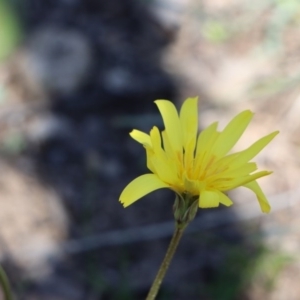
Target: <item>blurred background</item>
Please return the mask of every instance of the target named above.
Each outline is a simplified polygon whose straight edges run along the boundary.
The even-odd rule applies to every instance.
[[[256,159],[260,169],[274,170],[274,174],[259,180],[272,205],[272,212],[266,216],[261,213],[255,195],[242,189],[230,193],[236,205],[232,207],[201,211],[183,238],[170,268],[158,299],[252,300],[256,299],[279,300],[300,300],[300,220],[298,216],[300,212],[300,156],[300,2],[296,0],[147,0],[26,0],[0,0],[0,261],[9,275],[17,299],[69,300],[144,299],[163,257],[173,230],[172,206],[174,196],[170,191],[158,190],[125,210],[118,201],[121,191],[133,178],[146,172],[144,150],[127,135],[134,128],[147,131],[154,125],[163,125],[153,101],[160,98],[171,100],[179,106],[185,98],[199,95],[199,129],[219,119],[221,128],[241,110],[250,109],[256,113],[254,119],[234,150],[241,150],[271,131],[280,130],[280,134]]]

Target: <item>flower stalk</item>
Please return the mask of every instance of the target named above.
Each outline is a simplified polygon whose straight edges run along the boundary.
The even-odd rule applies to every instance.
[[[9,282],[6,274],[3,268],[0,265],[0,284],[2,288],[4,297],[5,300],[13,300],[13,297],[11,291]]]
[[[147,296],[146,300],[151,300],[155,299],[159,291],[161,285],[177,248],[183,233],[185,229],[188,225],[195,217],[198,210],[198,199],[187,193],[180,196],[176,195],[175,201],[173,206],[173,210],[174,216],[176,223],[174,232],[168,248],[163,261],[154,280]]]
[[[159,291],[161,285],[168,269],[172,259],[175,253],[183,233],[186,227],[187,226],[181,226],[184,225],[178,226],[177,223],[171,240],[167,251],[163,261],[154,280],[147,296],[146,300],[154,300],[156,297]]]

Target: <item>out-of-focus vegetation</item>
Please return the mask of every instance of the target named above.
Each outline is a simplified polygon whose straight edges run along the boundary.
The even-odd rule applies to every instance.
[[[228,37],[229,35],[229,31],[223,23],[219,21],[213,20],[209,21],[207,21],[205,25],[204,24],[203,33],[204,37],[208,39],[208,40],[212,42],[217,43],[225,41]]]
[[[282,35],[287,26],[299,26],[300,18],[300,2],[297,0],[273,0],[269,2],[274,5],[273,12],[270,19],[268,28],[267,28],[265,45],[267,49],[273,51],[278,49],[283,46]]]
[[[231,246],[227,250],[225,247],[226,255],[225,263],[221,266],[213,283],[206,286],[207,292],[211,295],[212,299],[220,299],[224,300],[239,299],[242,297],[244,291],[255,282],[259,282],[263,289],[263,290],[270,291],[272,290],[282,270],[293,261],[293,258],[287,254],[279,252],[269,249],[265,246],[261,246],[261,249],[257,249],[256,258],[252,261],[248,259],[252,256],[246,251],[241,251],[240,247]],[[243,273],[243,277],[239,275]]]
[[[16,12],[10,4],[5,0],[0,0],[0,62],[4,59],[12,52],[15,47],[19,42],[21,38],[21,30],[19,20]]]
[[[147,201],[149,209],[145,206],[124,212],[117,201],[118,193],[144,166],[143,153],[138,157],[135,146],[127,143],[129,130],[142,126],[146,131],[162,120],[143,106],[154,108],[153,100],[163,96],[171,88],[165,76],[160,75],[161,65],[154,63],[160,55],[160,44],[164,34],[172,43],[163,56],[171,66],[168,72],[176,77],[176,89],[180,89],[180,99],[200,94],[201,127],[217,120],[225,124],[225,118],[245,109],[255,110],[257,123],[247,131],[247,137],[254,139],[257,131],[279,129],[281,141],[270,152],[262,154],[259,165],[275,171],[269,182],[265,182],[272,207],[278,196],[287,209],[275,210],[269,216],[259,215],[253,219],[236,222],[231,227],[236,233],[223,233],[223,229],[218,227],[208,232],[200,228],[198,233],[186,237],[186,243],[176,255],[167,283],[162,288],[158,300],[183,299],[209,299],[213,300],[250,299],[293,299],[289,292],[300,295],[299,283],[299,204],[285,195],[287,190],[299,200],[298,190],[293,192],[299,181],[300,81],[300,0],[253,0],[249,1],[191,0],[133,0],[142,4],[155,5],[163,24],[155,23],[147,29],[147,20],[138,7],[131,11],[126,0],[104,1],[99,0],[57,1],[40,1],[31,15],[33,1],[15,0],[0,0],[0,64],[8,59],[0,74],[0,108],[3,130],[0,123],[0,157],[25,170],[39,170],[37,177],[41,181],[42,188],[31,187],[22,194],[12,189],[18,185],[23,188],[24,173],[1,171],[0,182],[8,191],[1,207],[1,212],[15,212],[17,221],[5,226],[12,218],[3,218],[1,237],[11,250],[22,240],[22,247],[36,236],[43,236],[42,246],[57,242],[46,234],[40,235],[39,226],[31,232],[17,231],[23,217],[35,224],[45,217],[50,233],[57,236],[66,229],[60,222],[56,228],[50,218],[56,211],[48,213],[48,199],[52,194],[44,187],[45,183],[56,191],[71,217],[70,239],[76,238],[85,248],[85,236],[95,240],[95,250],[81,250],[67,261],[60,261],[60,268],[48,278],[60,283],[48,293],[57,295],[66,290],[79,294],[82,290],[91,293],[90,299],[142,299],[146,290],[145,286],[156,270],[166,247],[163,239],[157,241],[157,246],[150,242],[128,240],[126,244],[97,246],[97,242],[113,230],[161,222],[171,217],[164,194],[158,193],[153,202]],[[95,68],[87,75],[88,85],[76,88],[71,94],[36,96],[35,91],[27,81],[27,72],[18,69],[19,58],[28,54],[39,63],[45,59],[64,58],[76,51],[72,47],[61,52],[50,51],[36,41],[36,32],[45,32],[61,23],[62,35],[72,38],[73,33],[87,41],[88,46],[98,45],[91,52]],[[35,290],[49,290],[48,281],[25,278],[32,266],[28,263],[21,269],[26,275],[20,281],[15,271],[14,291],[19,298],[34,299],[46,299]],[[69,6],[88,7],[94,3],[101,3],[101,10],[74,9],[71,16],[73,25],[69,24]],[[26,214],[15,209],[17,203],[38,209],[38,213]],[[52,103],[65,105],[63,112],[57,115],[55,110],[48,111]],[[1,81],[11,70],[10,85]],[[5,233],[7,228],[14,233],[7,242]],[[15,52],[23,37],[24,42],[20,52]],[[244,194],[237,194],[234,199],[244,201]],[[48,130],[40,136],[40,124]],[[51,43],[56,50],[56,35]],[[133,26],[141,14],[142,21]],[[154,61],[148,57],[154,51]],[[41,109],[36,113],[36,101]],[[156,212],[151,214],[152,202]],[[170,23],[162,18],[170,16]],[[134,276],[138,271],[142,280]],[[66,296],[62,299],[79,299]],[[287,231],[282,233],[283,223]],[[137,167],[132,166],[133,157]],[[69,263],[74,257],[74,266]],[[112,110],[112,117],[106,112]]]
[[[206,14],[202,12],[200,14],[199,21],[203,24],[201,30],[204,37],[210,42],[217,43],[226,42],[229,38],[248,30],[256,24],[258,19],[259,19],[264,15],[268,16],[268,20],[264,30],[265,30],[265,36],[262,45],[265,51],[267,50],[271,52],[271,53],[279,50],[283,45],[282,35],[288,26],[299,26],[300,18],[300,1],[296,0],[264,0],[260,1],[251,1],[250,3],[244,4],[243,8],[239,14],[233,14],[229,13],[230,10],[223,14],[216,12],[217,13]]]
[[[26,146],[26,142],[22,134],[17,132],[8,132],[4,138],[3,144],[0,148],[0,154],[13,156],[11,155],[16,155],[20,154],[22,150],[24,150]]]

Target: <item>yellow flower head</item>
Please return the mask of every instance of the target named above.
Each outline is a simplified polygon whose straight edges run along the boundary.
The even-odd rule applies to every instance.
[[[120,202],[126,207],[150,192],[162,188],[169,188],[182,197],[187,195],[198,198],[198,204],[200,208],[218,207],[220,202],[227,206],[232,205],[232,201],[223,193],[243,185],[256,193],[262,212],[270,212],[270,206],[256,179],[273,173],[266,171],[254,172],[258,169],[254,162],[248,162],[255,156],[277,135],[278,131],[272,133],[260,139],[245,150],[231,154],[227,154],[240,138],[253,117],[253,113],[248,110],[242,112],[232,119],[222,132],[217,130],[217,121],[198,134],[198,101],[197,97],[187,99],[182,106],[179,116],[175,107],[169,100],[156,100],[155,102],[163,118],[165,130],[160,133],[159,129],[155,127],[150,131],[150,135],[134,129],[130,134],[132,138],[143,145],[146,150],[147,158],[147,167],[152,173],[143,175],[130,182],[123,191],[120,197]]]

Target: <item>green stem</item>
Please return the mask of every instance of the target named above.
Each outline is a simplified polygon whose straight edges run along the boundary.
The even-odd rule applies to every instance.
[[[0,284],[2,288],[5,300],[13,300],[12,294],[10,289],[10,285],[6,274],[3,268],[0,265]]]
[[[185,228],[185,226],[178,226],[176,225],[174,232],[167,251],[163,261],[154,280],[147,296],[146,300],[153,300],[155,299],[157,295],[164,278],[169,267],[171,261],[173,257],[183,233]]]

